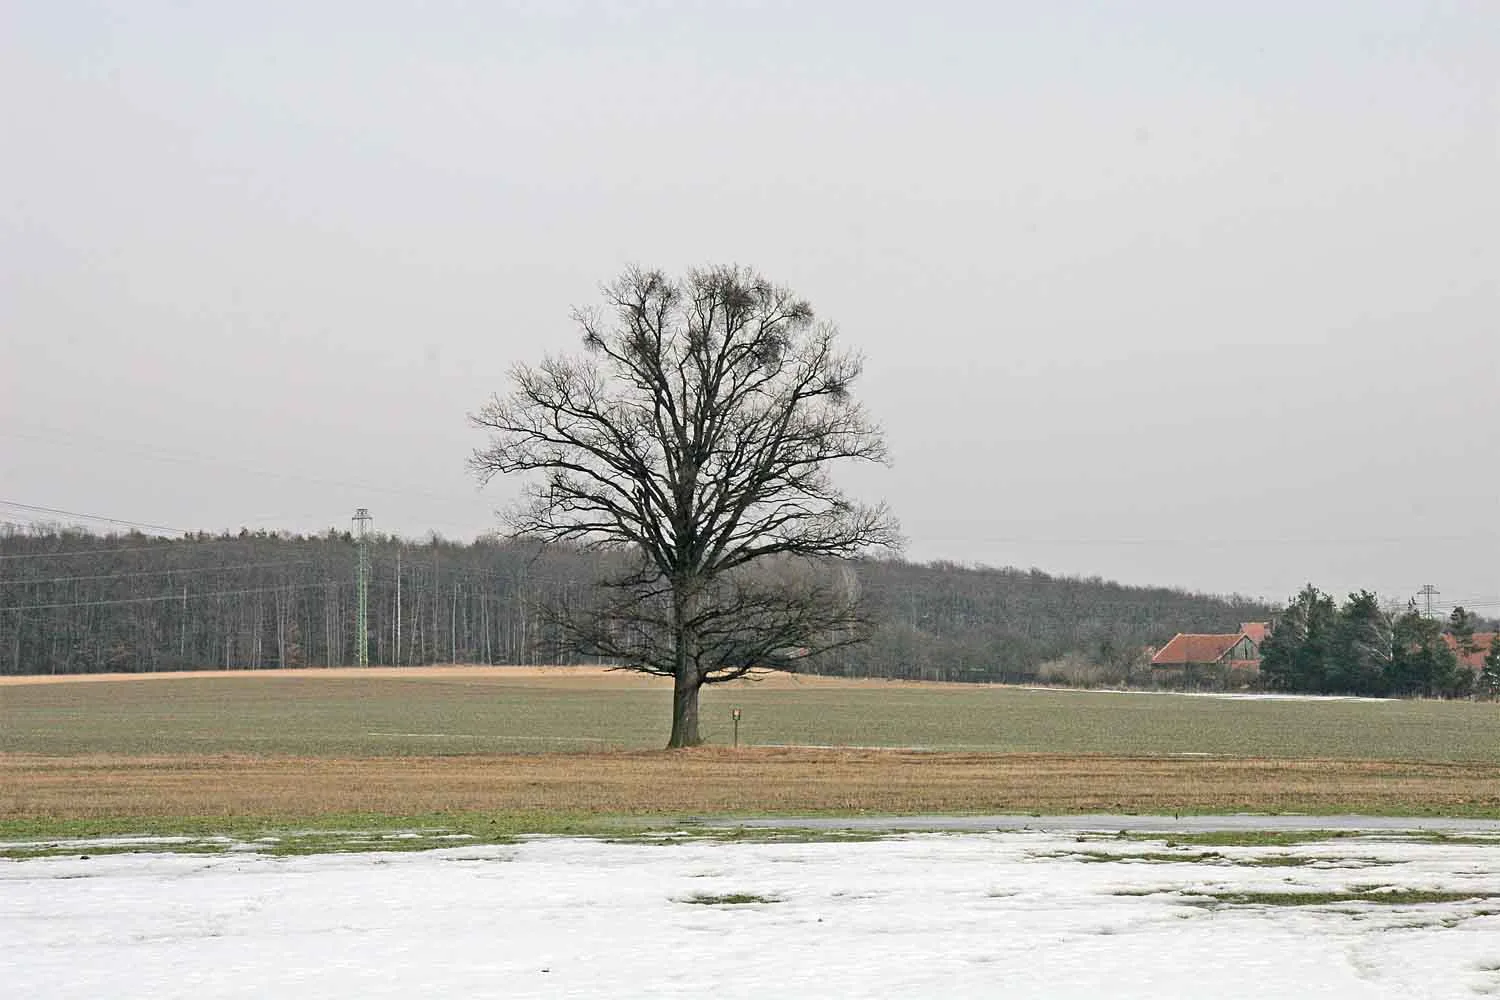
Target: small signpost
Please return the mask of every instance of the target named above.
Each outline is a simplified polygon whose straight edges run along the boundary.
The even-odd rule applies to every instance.
[[[738,748],[738,730],[741,717],[741,709],[738,707],[734,707],[731,714],[733,722],[734,742],[734,747]]]

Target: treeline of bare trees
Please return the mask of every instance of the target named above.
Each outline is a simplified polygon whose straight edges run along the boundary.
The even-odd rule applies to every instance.
[[[347,665],[356,659],[357,553],[354,539],[343,531],[308,537],[252,532],[174,539],[0,527],[0,674],[173,671]],[[1248,601],[1009,570],[869,559],[851,564],[856,583],[876,624],[871,640],[808,663],[808,669],[837,674],[939,680],[1030,681],[1045,662],[1068,654],[1125,668],[1140,661],[1142,648],[1181,631],[1222,631],[1268,610]],[[472,543],[371,538],[368,588],[369,660],[375,665],[416,665],[453,662],[514,664],[576,662],[541,608],[553,602],[586,599],[603,557],[557,546],[542,551],[526,543],[484,540]]]
[[[262,533],[163,539],[136,534],[101,536],[79,532],[0,530],[0,673],[132,672],[348,665],[356,659],[357,551],[353,537],[340,531],[309,537]],[[372,665],[415,665],[442,662],[551,663],[559,659],[555,641],[539,629],[536,607],[585,578],[590,561],[576,553],[556,552],[539,559],[534,547],[502,543],[460,544],[438,540],[418,544],[379,536],[369,540],[368,649]]]
[[[1149,675],[1147,645],[1159,646],[1179,631],[1233,631],[1241,621],[1265,618],[1269,609],[1248,599],[1195,594],[1167,588],[1126,586],[1101,580],[1052,576],[1038,570],[966,567],[944,562],[922,564],[884,560],[859,563],[858,578],[878,624],[872,641],[865,645],[835,652],[814,669],[853,676],[876,676],[929,680],[1033,682],[1046,664],[1068,658],[1102,667],[1106,676],[1119,680]]]

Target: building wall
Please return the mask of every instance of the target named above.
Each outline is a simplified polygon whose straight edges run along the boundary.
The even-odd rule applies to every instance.
[[[1245,636],[1240,638],[1226,653],[1222,659],[1229,661],[1258,660],[1260,656],[1257,646],[1249,637]]]

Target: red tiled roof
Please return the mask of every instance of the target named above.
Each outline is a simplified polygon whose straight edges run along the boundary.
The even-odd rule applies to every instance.
[[[1241,624],[1241,631],[1259,646],[1266,638],[1270,630],[1270,622],[1247,622]]]
[[[1476,671],[1482,670],[1485,655],[1500,633],[1476,633],[1473,637],[1473,641],[1476,651],[1466,656],[1460,656],[1460,662]],[[1457,652],[1457,640],[1450,634],[1444,633],[1444,638],[1450,648]]]
[[[1239,632],[1224,634],[1178,634],[1163,647],[1152,659],[1152,664],[1159,666],[1189,664],[1216,663],[1244,634]]]

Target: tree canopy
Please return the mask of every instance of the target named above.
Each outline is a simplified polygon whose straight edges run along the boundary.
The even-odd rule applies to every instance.
[[[1262,647],[1262,677],[1269,688],[1292,691],[1386,695],[1462,696],[1469,693],[1474,680],[1444,636],[1443,622],[1426,617],[1411,606],[1398,615],[1380,609],[1376,596],[1367,590],[1350,595],[1342,606],[1310,584],[1288,603]],[[1452,621],[1468,628],[1468,641],[1472,644],[1473,620],[1458,608]],[[1455,635],[1455,642],[1463,649],[1465,639]]]
[[[511,473],[528,476],[523,499],[508,515],[512,534],[545,542],[568,541],[621,554],[624,565],[589,594],[550,610],[576,650],[675,680],[672,747],[699,743],[697,709],[699,688],[761,669],[793,670],[800,660],[862,639],[865,621],[851,579],[828,564],[867,549],[898,545],[897,525],[884,505],[859,505],[834,484],[829,468],[840,461],[885,462],[883,434],[851,394],[863,361],[837,346],[834,326],[817,321],[809,303],[744,267],[713,267],[673,279],[658,271],[631,269],[603,289],[604,306],[574,311],[585,352],[513,368],[511,392],[490,399],[471,419],[491,436],[471,461],[480,482]]]

